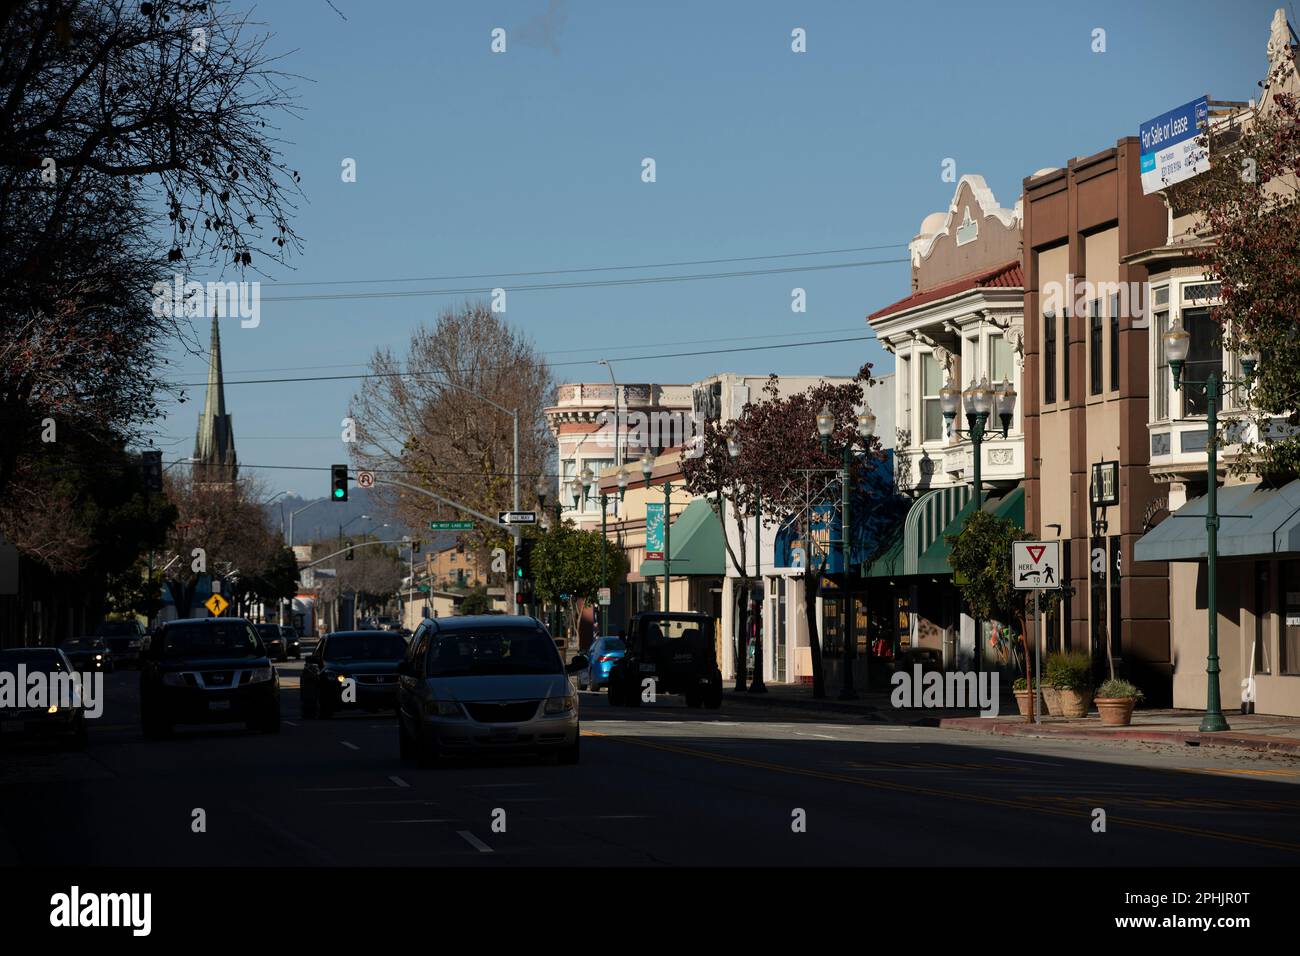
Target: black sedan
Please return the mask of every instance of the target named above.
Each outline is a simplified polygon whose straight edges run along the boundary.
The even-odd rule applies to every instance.
[[[81,637],[65,640],[60,646],[75,670],[80,672],[91,671],[113,672],[114,668],[113,654],[103,638],[91,637]]]
[[[0,650],[0,736],[57,737],[73,749],[83,749],[87,742],[86,718],[79,692],[74,692],[67,679],[74,673],[71,663],[59,648],[28,647]],[[38,673],[45,675],[45,682],[32,682],[31,677]],[[41,683],[44,687],[38,692],[34,691]]]
[[[279,679],[251,622],[237,617],[171,620],[157,629],[141,659],[140,693],[142,729],[147,737],[165,737],[176,724],[242,722],[250,729],[266,733],[280,732]]]
[[[326,718],[336,711],[345,708],[357,708],[373,711],[395,708],[399,664],[407,652],[407,642],[398,634],[386,631],[345,631],[325,635],[305,662],[300,684],[301,713],[304,718]]]
[[[256,624],[254,627],[266,648],[267,656],[273,660],[284,661],[288,660],[288,654],[281,628],[275,624]]]

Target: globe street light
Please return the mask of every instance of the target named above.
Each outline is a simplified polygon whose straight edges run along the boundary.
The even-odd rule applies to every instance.
[[[1217,533],[1220,520],[1217,507],[1217,445],[1218,405],[1225,392],[1238,388],[1249,389],[1253,383],[1258,357],[1254,352],[1240,355],[1244,379],[1224,379],[1215,371],[1202,381],[1184,380],[1182,372],[1191,347],[1191,338],[1178,318],[1163,336],[1165,352],[1172,372],[1174,390],[1181,390],[1184,385],[1203,386],[1206,398],[1208,439],[1206,443],[1207,459],[1207,588],[1208,596],[1207,667],[1207,699],[1206,710],[1199,727],[1201,732],[1216,732],[1230,729],[1222,711],[1220,698],[1217,614]]]
[[[973,457],[973,486],[975,510],[982,508],[981,445],[988,435],[987,424],[991,412],[996,411],[1001,423],[1002,438],[1006,438],[1012,421],[1018,396],[1013,386],[1006,380],[996,387],[990,385],[985,375],[978,384],[973,380],[967,388],[959,392],[950,379],[940,391],[941,410],[950,434],[962,435],[954,426],[959,396],[966,415],[968,427],[965,433],[972,443]]]

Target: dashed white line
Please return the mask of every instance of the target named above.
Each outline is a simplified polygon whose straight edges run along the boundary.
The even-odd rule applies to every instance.
[[[493,853],[493,849],[478,839],[475,835],[468,831],[463,830],[456,832],[467,842],[481,853]]]
[[[828,735],[809,733],[794,732],[794,735],[800,736],[811,737],[822,739],[839,740],[839,738]]]
[[[411,785],[398,776],[391,775],[387,778],[400,788],[408,788]]]
[[[359,751],[360,747],[348,741],[339,741],[342,745],[352,750]]]

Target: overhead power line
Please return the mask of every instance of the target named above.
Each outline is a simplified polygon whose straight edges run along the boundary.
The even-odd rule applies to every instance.
[[[821,345],[874,340],[873,334],[841,338],[718,349],[714,349],[621,357],[619,363],[670,358],[725,354],[808,347]],[[275,384],[373,379],[377,378],[412,377],[427,375],[445,375],[447,370],[432,369],[333,375],[229,380],[224,385]],[[475,368],[453,370],[458,373],[467,373],[510,369],[516,366],[482,366]],[[542,363],[543,367],[554,368],[568,366],[593,364],[592,360],[573,360],[559,363]],[[179,384],[173,387],[202,387],[206,385],[206,381]]]

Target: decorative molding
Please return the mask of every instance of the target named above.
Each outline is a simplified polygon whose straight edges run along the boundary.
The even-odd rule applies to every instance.
[[[996,447],[989,449],[988,454],[989,463],[993,465],[1005,465],[1014,463],[1014,452],[1012,448],[1006,447]]]

